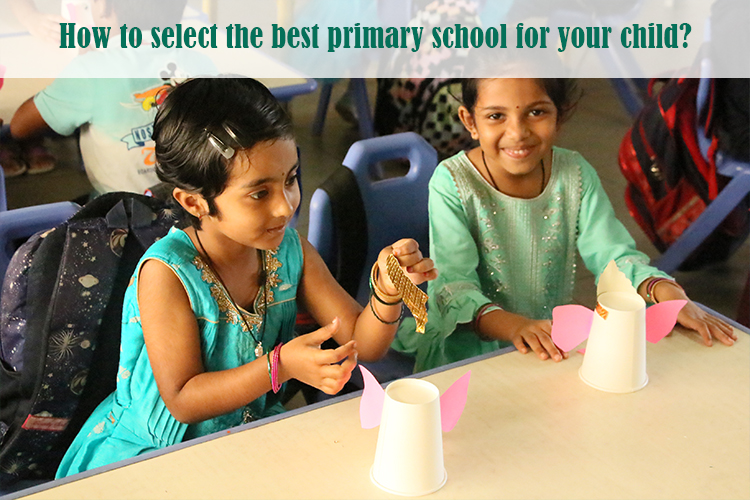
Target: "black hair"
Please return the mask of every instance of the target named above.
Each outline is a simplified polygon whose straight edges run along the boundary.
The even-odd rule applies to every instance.
[[[177,24],[182,18],[183,12],[187,4],[187,0],[106,0],[106,13],[110,14],[113,10],[117,17],[117,21],[120,25],[127,24],[129,28],[134,27],[138,27],[142,29],[150,29],[154,27],[161,27]]]
[[[560,78],[539,78],[538,81],[542,88],[552,101],[557,111],[557,123],[561,124],[568,120],[572,115],[580,99],[581,95],[576,79]],[[471,78],[462,80],[462,103],[470,112],[473,116],[478,96],[478,87],[483,78]]]
[[[184,190],[201,194],[209,205],[209,215],[218,215],[214,199],[226,189],[234,152],[240,149],[251,149],[258,143],[293,138],[291,120],[280,104],[266,87],[258,81],[248,78],[197,78],[185,82],[170,90],[156,114],[152,137],[155,142],[156,172],[161,181]],[[184,215],[195,228],[200,228],[200,220],[184,211]]]

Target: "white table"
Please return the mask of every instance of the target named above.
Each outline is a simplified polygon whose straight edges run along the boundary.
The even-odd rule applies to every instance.
[[[444,451],[448,482],[431,498],[571,498],[687,498],[748,499],[750,495],[750,338],[742,331],[735,346],[703,347],[695,337],[678,333],[647,349],[649,384],[638,392],[623,395],[600,392],[584,384],[577,375],[582,359],[580,353],[561,363],[543,362],[515,351],[477,360],[427,376],[442,392],[470,368],[472,373],[465,413],[452,432],[444,434]],[[360,499],[393,497],[370,483],[369,470],[373,462],[378,429],[362,430],[358,416],[358,396],[324,406],[308,407],[279,420],[244,430],[237,430],[197,443],[182,443],[183,448],[108,471],[51,483],[28,499],[137,499],[337,498]]]

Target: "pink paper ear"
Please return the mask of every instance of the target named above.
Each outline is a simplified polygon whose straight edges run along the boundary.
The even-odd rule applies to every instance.
[[[646,339],[652,343],[656,343],[671,332],[677,320],[678,314],[687,302],[686,300],[673,300],[671,301],[666,301],[655,304],[647,308],[646,313]]]
[[[471,371],[469,371],[451,385],[440,398],[441,421],[442,429],[445,433],[451,431],[458,421],[464,409],[466,401]]]
[[[385,394],[385,392],[373,375],[363,365],[358,365],[362,374],[364,382],[364,390],[361,398],[360,407],[360,419],[362,428],[369,429],[376,427],[380,425]]]
[[[551,337],[556,346],[566,352],[569,352],[589,337],[594,312],[581,305],[564,305],[553,308],[553,317]]]

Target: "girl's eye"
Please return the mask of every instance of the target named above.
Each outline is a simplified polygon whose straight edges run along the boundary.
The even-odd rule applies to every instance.
[[[268,191],[266,190],[260,190],[262,191],[257,191],[249,194],[250,197],[255,200],[259,200],[262,199],[268,195]]]
[[[503,118],[505,116],[501,113],[493,113],[488,116],[488,118],[491,120],[499,120]]]
[[[540,109],[535,109],[530,111],[530,115],[536,117],[544,115],[546,112],[546,110]]]
[[[297,170],[295,170],[294,173],[289,176],[286,182],[286,186],[291,186],[295,184],[298,180],[299,174]]]

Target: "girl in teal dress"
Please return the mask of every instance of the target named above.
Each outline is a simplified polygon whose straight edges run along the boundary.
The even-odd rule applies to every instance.
[[[445,160],[437,168],[429,184],[430,254],[441,275],[429,284],[429,319],[425,335],[415,334],[412,324],[403,323],[393,347],[401,351],[416,354],[416,372],[511,345],[524,353],[533,350],[539,358],[560,361],[568,356],[550,340],[552,308],[572,302],[578,252],[587,268],[597,277],[613,259],[648,303],[687,298],[681,287],[669,276],[650,266],[648,256],[638,251],[624,226],[618,220],[594,169],[578,153],[553,146],[560,126],[574,108],[574,82],[562,79],[475,79],[462,82],[463,104],[459,109],[459,118],[480,146]],[[677,317],[682,326],[699,331],[706,346],[714,339],[730,346],[736,338],[731,327],[689,301]]]
[[[191,79],[171,91],[157,113],[153,134],[156,145],[157,172],[161,180],[174,186],[173,196],[189,225],[184,229],[174,229],[145,253],[132,278],[123,305],[121,351],[116,391],[100,404],[77,435],[57,471],[60,478],[282,412],[278,393],[284,381],[294,378],[330,394],[338,392],[348,380],[358,360],[377,360],[385,354],[395,334],[401,313],[400,297],[385,272],[387,256],[393,253],[416,285],[437,276],[431,259],[423,259],[415,240],[403,239],[382,250],[373,273],[373,295],[364,311],[336,282],[313,247],[289,225],[301,199],[297,177],[299,163],[290,120],[268,90],[254,79]],[[324,327],[307,335],[293,336],[298,304]],[[319,345],[331,337],[340,345],[337,349],[321,350]]]

